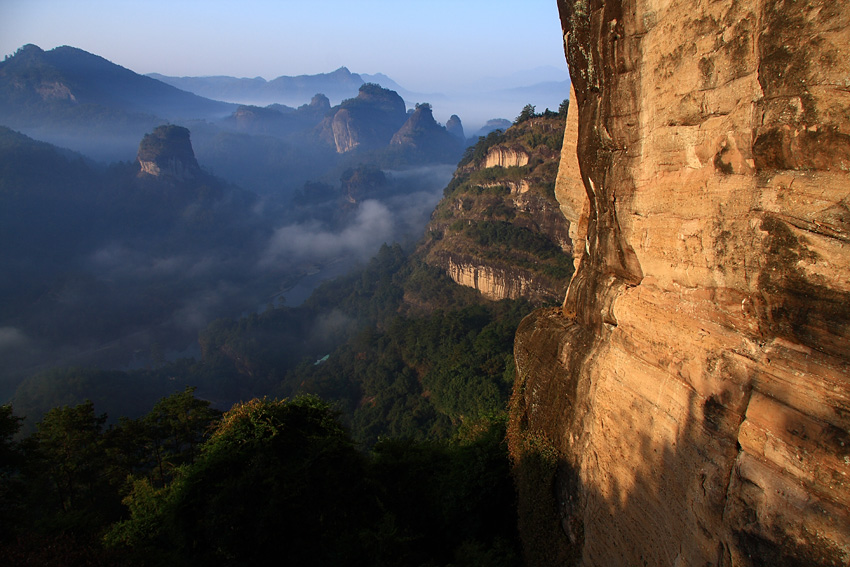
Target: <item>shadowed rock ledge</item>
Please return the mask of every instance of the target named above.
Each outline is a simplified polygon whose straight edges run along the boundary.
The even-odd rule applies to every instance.
[[[511,407],[510,442],[520,498],[521,528],[530,565],[848,565],[850,557],[850,153],[850,4],[824,1],[744,0],[733,2],[558,1],[573,86],[556,194],[570,226],[577,266],[563,307],[535,312],[520,325],[515,346],[518,375]]]

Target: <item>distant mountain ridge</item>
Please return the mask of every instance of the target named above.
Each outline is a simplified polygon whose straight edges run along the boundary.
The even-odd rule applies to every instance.
[[[243,78],[224,76],[190,77],[171,77],[154,73],[148,76],[205,97],[247,105],[266,106],[273,104],[302,105],[317,93],[323,93],[335,104],[357,96],[359,87],[366,83],[374,83],[398,93],[410,109],[420,102],[436,103],[437,120],[448,121],[452,113],[461,116],[465,123],[474,126],[470,131],[476,131],[492,119],[512,119],[516,110],[528,104],[536,105],[541,111],[545,108],[556,109],[569,93],[569,78],[565,71],[552,68],[539,68],[501,78],[490,77],[482,80],[459,92],[414,92],[404,87],[385,74],[352,73],[344,66],[332,72],[313,75],[282,76],[267,82],[263,77]]]
[[[96,159],[121,160],[129,158],[143,135],[164,122],[187,120],[217,120],[234,112],[238,105],[208,99],[136,73],[100,57],[77,48],[65,46],[46,51],[29,43],[0,63],[0,123],[37,139],[73,149]]]
[[[180,89],[206,97],[236,103],[263,106],[278,103],[297,106],[304,103],[317,93],[325,94],[329,99],[338,101],[356,96],[360,86],[367,81],[357,74],[351,72],[344,66],[332,72],[312,75],[283,76],[267,81],[261,77],[251,78],[240,78],[225,76],[195,77],[173,77],[151,72],[147,76]]]
[[[74,47],[64,46],[45,51],[35,45],[29,44],[19,49],[13,56],[0,63],[0,94],[6,102],[0,109],[0,117],[13,110],[24,110],[34,102],[45,102],[68,107],[78,107],[82,105],[107,105],[125,112],[157,115],[166,118],[222,116],[235,110],[235,105],[208,99],[136,73],[98,56]]]

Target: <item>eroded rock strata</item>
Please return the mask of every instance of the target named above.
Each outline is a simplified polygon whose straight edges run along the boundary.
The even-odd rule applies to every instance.
[[[631,565],[850,565],[850,173],[850,4],[827,1],[742,0],[734,2],[558,1],[573,86],[556,194],[570,226],[577,266],[563,307],[535,312],[520,325],[515,347],[518,377],[512,402],[510,440],[520,495],[521,526],[530,564]]]

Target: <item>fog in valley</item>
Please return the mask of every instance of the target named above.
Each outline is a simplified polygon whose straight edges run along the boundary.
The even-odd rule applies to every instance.
[[[385,243],[413,250],[466,148],[494,129],[506,129],[528,99],[556,107],[565,90],[562,70],[537,69],[521,79],[531,86],[508,89],[497,79],[482,82],[475,91],[425,94],[409,91],[385,75],[359,75],[343,67],[331,73],[271,80],[143,75],[72,46],[46,50],[27,44],[0,64],[0,125],[0,236],[0,258],[8,268],[0,278],[0,397],[10,400],[21,381],[54,368],[74,366],[124,369],[153,367],[165,361],[199,356],[198,337],[214,320],[235,318],[275,307],[300,305],[319,284],[369,262]]]

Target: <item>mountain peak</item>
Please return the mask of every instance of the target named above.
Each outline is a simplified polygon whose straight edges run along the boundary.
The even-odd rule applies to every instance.
[[[451,134],[455,136],[461,140],[465,142],[465,135],[462,123],[460,118],[454,113],[449,119],[446,124],[446,130]]]
[[[429,103],[416,104],[415,111],[410,115],[405,123],[394,135],[391,140],[390,145],[415,150],[422,152],[434,159],[441,160],[446,162],[455,160],[460,150],[460,142],[458,138],[448,132],[446,128],[437,123],[433,116],[432,108]]]
[[[38,53],[44,53],[44,50],[38,46],[34,44],[26,44],[20,48],[16,51],[15,55],[21,54]]]

